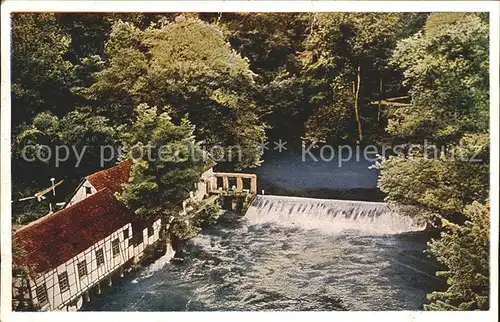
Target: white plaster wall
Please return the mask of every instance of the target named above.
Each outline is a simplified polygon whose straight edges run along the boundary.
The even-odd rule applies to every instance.
[[[193,196],[197,201],[201,201],[205,196],[208,192],[208,185],[210,182],[211,178],[213,175],[213,168],[210,168],[202,174],[200,181],[197,184],[195,191],[193,192]]]
[[[81,185],[72,198],[65,207],[68,207],[78,202],[83,200],[89,196],[97,192],[97,191],[87,179],[85,179],[84,183]],[[87,195],[86,192],[86,187],[92,188],[91,189],[91,194]]]
[[[40,308],[43,310],[56,310],[65,308],[69,303],[77,299],[86,291],[94,286],[131,258],[138,260],[142,257],[145,248],[159,240],[159,236],[161,227],[161,218],[152,223],[154,232],[152,236],[148,236],[148,231],[146,227],[143,231],[143,242],[135,247],[129,243],[130,238],[137,233],[132,231],[132,225],[129,223],[68,261],[54,269],[41,275],[30,283],[34,304],[38,303],[36,296],[36,289],[37,285],[46,284],[48,303]],[[213,175],[213,169],[211,168],[203,173],[194,195],[197,200],[201,201],[208,192],[207,187],[207,183]],[[86,187],[90,187],[92,194],[98,192],[86,179],[66,206],[74,204],[86,198]],[[68,279],[69,289],[61,293],[57,275],[65,271],[68,273]],[[85,258],[87,265],[87,275],[81,278],[78,277],[78,271],[77,264],[83,260]],[[120,253],[117,257],[113,257],[112,252],[112,241],[117,238],[120,240]],[[103,247],[105,262],[98,268],[95,251]],[[123,232],[127,227],[129,230],[129,237],[125,241]]]
[[[153,234],[152,236],[148,236],[148,229],[146,228],[142,230],[143,238],[143,243],[140,244],[135,247],[131,247],[130,253],[133,254],[131,257],[135,257],[136,261],[140,260],[143,256],[144,249],[149,245],[153,244],[154,243],[159,240],[160,236],[161,223],[161,219],[159,219],[152,223],[153,230]]]
[[[45,283],[47,291],[48,303],[40,308],[43,310],[54,310],[63,309],[68,303],[77,299],[81,294],[89,289],[105,278],[131,258],[135,256],[141,256],[143,251],[146,246],[155,242],[159,239],[159,235],[161,224],[161,218],[153,223],[154,234],[149,238],[147,234],[147,229],[143,229],[144,238],[144,242],[136,247],[129,245],[129,240],[134,233],[129,223],[68,261],[54,269],[47,272],[37,277],[31,285],[31,290],[35,305],[39,302],[36,296],[36,286]],[[68,279],[69,289],[61,293],[57,275],[65,271],[68,273]],[[78,263],[86,259],[87,269],[87,275],[80,278],[78,276]],[[103,247],[104,259],[104,264],[98,267],[95,251]],[[113,257],[112,250],[112,241],[119,238],[120,252],[118,256]],[[123,232],[125,229],[129,229],[129,237],[125,240]]]

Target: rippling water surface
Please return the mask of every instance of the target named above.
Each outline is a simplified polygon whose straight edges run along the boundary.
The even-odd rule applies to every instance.
[[[379,230],[362,229],[377,223],[359,219],[359,225],[348,225],[340,230],[332,217],[311,216],[307,211],[293,220],[265,215],[257,204],[253,213],[251,208],[248,217],[243,217],[228,213],[222,217],[217,225],[205,231],[189,244],[189,253],[183,263],[170,263],[168,254],[133,277],[126,277],[92,301],[85,309],[107,311],[186,311],[209,310],[420,310],[425,302],[425,295],[441,283],[434,275],[435,265],[422,254],[427,237],[425,232],[385,233]],[[408,224],[404,222],[395,227]]]

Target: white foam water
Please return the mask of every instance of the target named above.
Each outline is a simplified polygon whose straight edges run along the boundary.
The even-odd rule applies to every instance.
[[[293,197],[259,195],[251,204],[245,215],[251,224],[274,223],[289,227],[296,227],[306,229],[315,229],[325,233],[340,233],[344,231],[355,231],[361,234],[377,235],[390,234],[396,234],[414,231],[420,231],[425,229],[425,225],[417,222],[412,218],[399,214],[385,203],[379,202],[371,202]]]
[[[159,258],[154,262],[149,265],[145,270],[141,271],[140,275],[136,278],[131,281],[133,283],[138,283],[140,280],[148,278],[154,275],[155,273],[156,272],[160,270],[174,258],[175,252],[171,246],[170,244],[167,244],[166,254]]]
[[[117,283],[108,291],[100,295],[99,300],[84,304],[84,310],[89,311],[294,311],[365,310],[421,310],[428,293],[447,285],[434,277],[435,265],[422,252],[429,237],[426,231],[411,233],[370,235],[351,230],[340,233],[322,233],[317,230],[301,229],[299,225],[306,221],[296,220],[295,226],[287,227],[276,222],[256,224],[249,219],[230,212],[225,212],[214,227],[209,227],[187,244],[185,261],[179,265],[164,264],[168,255],[151,268],[144,268],[138,273],[141,277],[137,283]],[[320,219],[310,219],[311,224],[316,221],[315,226],[327,231],[343,220],[338,215],[331,220],[324,214]],[[357,217],[358,229],[379,223]],[[255,220],[264,221],[268,207],[261,204],[262,214],[257,214]],[[296,217],[309,217],[300,210]],[[368,204],[363,203],[364,207],[377,206]],[[382,214],[375,219],[384,219]],[[399,220],[397,225],[404,226]]]

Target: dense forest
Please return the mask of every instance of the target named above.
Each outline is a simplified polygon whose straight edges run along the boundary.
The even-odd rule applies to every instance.
[[[302,142],[420,145],[427,139],[439,149],[438,155],[430,159],[422,148],[381,159],[376,166],[380,171],[379,186],[387,201],[398,205],[410,215],[422,217],[440,231],[440,237],[429,241],[428,252],[444,266],[438,274],[450,285],[446,291],[429,293],[428,310],[460,310],[489,309],[489,27],[487,14],[449,13],[273,13],[59,14],[12,14],[12,159],[13,201],[28,196],[48,186],[49,178],[76,180],[127,157],[133,146],[196,146],[196,154],[204,154],[199,145],[220,145],[221,160],[236,145],[242,147],[242,158],[217,163],[218,170],[235,171],[256,167],[262,162],[261,142],[280,138],[299,148]],[[139,214],[153,209],[157,212],[171,211],[189,192],[204,168],[191,156],[190,162],[162,164],[148,160],[134,165],[133,178],[120,198]],[[45,215],[47,204],[30,201],[13,204],[13,222],[23,224]],[[100,155],[102,146],[124,147],[124,156],[116,155],[101,165]],[[64,144],[75,150],[58,150],[68,158],[60,163],[46,154],[45,146],[55,148]],[[29,161],[37,154],[45,156],[44,160]],[[85,148],[83,158],[74,153]]]

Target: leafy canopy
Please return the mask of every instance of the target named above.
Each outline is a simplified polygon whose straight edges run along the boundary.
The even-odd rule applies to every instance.
[[[264,127],[259,120],[259,111],[251,97],[254,75],[249,68],[248,62],[232,49],[217,26],[208,24],[197,19],[180,16],[173,22],[161,22],[144,30],[139,29],[130,23],[118,21],[114,25],[106,46],[108,65],[104,70],[95,74],[95,82],[88,91],[89,96],[104,101],[105,107],[102,112],[112,116],[117,123],[124,124],[133,116],[133,107],[143,103],[157,107],[161,111],[170,106],[169,114],[175,121],[179,121],[187,114],[190,121],[196,126],[195,135],[208,146],[219,145],[225,148],[217,159],[236,169],[255,166],[260,163],[259,143],[265,138]],[[241,158],[230,160],[229,155],[232,146],[241,146]]]
[[[427,296],[431,303],[424,306],[425,310],[489,310],[489,254],[490,234],[489,203],[483,204],[475,202],[465,208],[464,215],[466,220],[464,225],[457,225],[450,222],[444,222],[445,231],[441,233],[441,238],[432,240],[429,244],[429,249],[431,253],[436,255],[438,261],[445,265],[446,269],[438,272],[437,276],[446,278],[449,288],[445,291],[435,291]]]
[[[124,185],[124,189],[119,198],[140,216],[145,218],[170,215],[177,216],[182,208],[182,204],[189,196],[189,192],[193,190],[199,180],[204,169],[204,154],[195,141],[194,132],[194,127],[187,119],[183,119],[179,125],[174,124],[167,112],[159,112],[156,107],[150,107],[145,104],[141,104],[136,109],[137,117],[133,123],[122,138],[127,152],[126,159],[131,158],[135,160],[132,168],[131,177],[128,183]]]
[[[74,98],[70,90],[73,80],[73,65],[63,58],[68,51],[71,39],[68,34],[64,33],[59,26],[54,14],[45,13],[27,14],[13,14],[12,23],[12,49],[11,53],[12,61],[11,71],[12,87],[12,118],[13,130],[22,123],[29,123],[39,112],[50,111],[60,117],[71,110]]]
[[[488,130],[489,86],[489,56],[488,25],[476,15],[431,14],[424,30],[407,39],[399,42],[392,59],[394,63],[404,69],[405,83],[410,86],[411,105],[394,107],[389,121],[388,130],[390,134],[405,137],[431,137],[444,142],[455,141],[468,132],[484,132]],[[435,20],[449,21],[445,24],[436,24]]]

